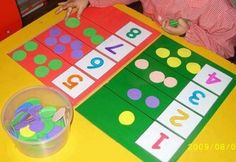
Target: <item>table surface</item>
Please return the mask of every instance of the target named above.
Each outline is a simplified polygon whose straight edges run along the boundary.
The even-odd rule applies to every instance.
[[[75,112],[68,141],[66,145],[57,153],[45,158],[32,158],[24,155],[18,151],[14,144],[4,131],[2,125],[0,127],[0,141],[1,145],[0,149],[1,161],[15,162],[22,161],[27,162],[36,161],[48,161],[52,162],[61,161],[110,161],[114,162],[127,161],[142,161],[93,125],[86,119],[77,112]],[[179,161],[206,161],[235,161],[236,159],[236,120],[235,116],[236,112],[236,104],[235,100],[236,96],[236,86],[229,95],[214,115],[202,130],[189,148],[184,153],[180,158]],[[11,36],[0,43],[0,71],[2,75],[0,81],[0,111],[2,111],[5,102],[18,91],[28,87],[42,84],[39,80],[15,63],[7,54],[8,53],[19,46],[23,43],[33,38],[43,31],[62,20],[64,17],[64,12],[56,16],[55,9],[48,13]],[[213,62],[236,74],[236,66],[228,61],[221,58],[215,54],[201,47],[195,46],[187,42],[182,38],[171,36],[162,31],[160,27],[148,18],[123,5],[116,5],[115,7],[147,24],[151,26],[166,36],[180,43],[194,51],[209,59]],[[202,145],[209,145],[211,148],[207,150],[201,150]]]

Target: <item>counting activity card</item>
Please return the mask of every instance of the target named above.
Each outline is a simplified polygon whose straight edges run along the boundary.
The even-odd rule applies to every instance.
[[[98,91],[76,109],[78,111],[106,133],[140,158],[145,161],[176,161],[192,141],[198,134],[223,101],[234,86],[233,74],[223,69],[183,46],[164,36],[161,36]]]
[[[75,105],[109,78],[113,74],[135,56],[139,54],[143,49],[160,35],[158,31],[156,31],[143,23],[133,18],[113,7],[104,9],[88,8],[83,15],[80,20],[74,17],[69,18],[67,21],[62,21],[27,42],[9,54],[9,56],[45,84],[56,88],[63,92],[69,98],[73,105]]]
[[[65,94],[76,108],[77,111],[112,138],[138,157],[144,161],[174,161],[178,159],[207,123],[234,87],[235,79],[233,74],[188,48],[163,35],[158,31],[135,18],[114,7],[86,9],[79,21],[74,15],[66,21],[62,21],[50,27],[8,54],[18,64],[47,86],[53,87]]]

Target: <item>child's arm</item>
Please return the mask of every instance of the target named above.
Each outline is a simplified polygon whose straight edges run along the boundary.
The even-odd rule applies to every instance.
[[[208,31],[204,29],[196,24],[192,24],[187,32],[185,36],[185,39],[188,40],[188,41],[198,45],[204,46],[209,49],[225,58],[229,58],[234,56],[234,46],[236,46],[235,42],[236,40],[236,21],[235,21],[233,26],[224,25],[224,23],[223,22],[219,22],[224,26],[219,26],[218,29],[211,33],[210,32],[212,31]]]
[[[227,14],[223,14],[217,18],[215,16],[214,21],[215,23],[213,27],[211,23],[206,23],[202,26],[197,25],[199,24],[192,23],[185,19],[179,19],[174,23],[176,24],[171,24],[170,20],[164,20],[162,23],[162,29],[171,34],[180,36],[184,36],[186,40],[193,43],[197,45],[203,46],[209,49],[225,58],[229,58],[234,56],[234,46],[236,46],[236,12],[234,12],[235,16],[234,18],[232,15]]]
[[[68,19],[71,14],[73,9],[75,9],[77,13],[77,17],[79,20],[81,13],[82,15],[83,10],[88,6],[89,2],[88,0],[67,0],[69,1],[58,3],[59,7],[60,6],[56,12],[56,14],[57,14],[63,11],[64,10],[66,10],[65,19]]]
[[[181,36],[185,35],[188,30],[189,30],[189,25],[188,20],[180,18],[176,20],[171,19],[169,20],[170,19],[163,20],[162,25],[163,30],[164,30],[170,34]]]
[[[57,14],[63,11],[64,10],[66,10],[65,20],[66,19],[71,15],[73,9],[75,9],[77,13],[77,18],[80,18],[80,16],[85,8],[90,4],[92,6],[98,7],[102,7],[111,6],[118,3],[129,4],[133,2],[137,1],[139,0],[67,0],[69,1],[58,3],[59,7],[60,6],[56,13]]]
[[[89,0],[91,6],[99,7],[103,7],[112,6],[119,3],[121,4],[125,4],[127,5],[137,1],[140,1],[138,0]]]

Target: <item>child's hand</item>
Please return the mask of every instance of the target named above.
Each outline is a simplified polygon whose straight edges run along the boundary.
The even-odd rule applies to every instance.
[[[188,30],[189,29],[189,25],[187,21],[184,19],[181,18],[176,21],[178,21],[178,25],[177,27],[173,27],[169,25],[169,21],[171,20],[165,20],[162,22],[162,26],[163,30],[170,34],[176,35],[180,36],[185,34]]]
[[[59,7],[60,6],[58,10],[56,11],[56,15],[57,14],[64,10],[68,10],[66,12],[65,19],[68,19],[71,14],[73,9],[75,8],[75,9],[77,13],[77,17],[79,20],[81,13],[82,15],[83,10],[88,6],[89,2],[88,0],[67,0],[69,1],[58,3]]]

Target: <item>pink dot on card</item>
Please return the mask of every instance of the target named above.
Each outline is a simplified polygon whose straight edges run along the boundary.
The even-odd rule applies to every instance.
[[[149,62],[147,60],[143,59],[139,59],[135,61],[135,66],[140,69],[147,69],[149,65]]]
[[[172,88],[176,86],[177,84],[177,80],[175,78],[171,77],[167,77],[164,81],[164,85],[167,87]]]
[[[160,83],[164,81],[165,77],[165,76],[162,72],[158,71],[154,71],[150,73],[149,77],[152,82],[156,83]]]

